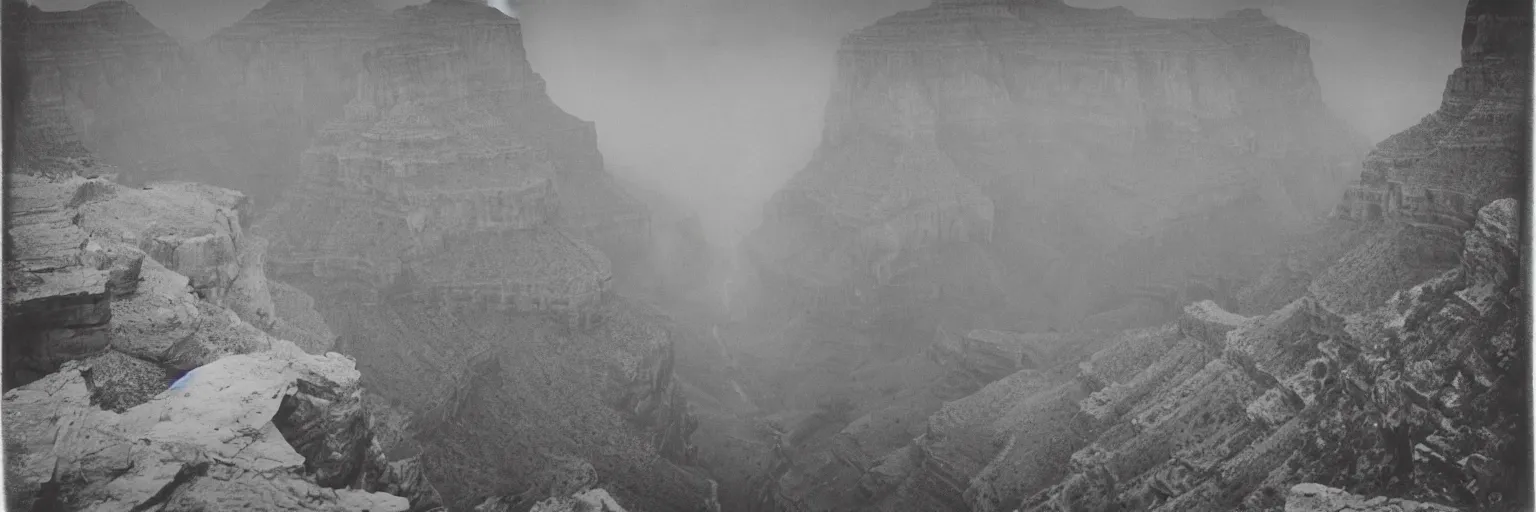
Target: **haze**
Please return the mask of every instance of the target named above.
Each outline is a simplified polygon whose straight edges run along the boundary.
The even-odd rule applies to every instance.
[[[526,46],[534,68],[547,79],[552,98],[573,114],[596,123],[600,145],[612,171],[665,192],[700,214],[715,245],[729,247],[753,224],[763,201],[805,163],[820,137],[821,115],[833,75],[833,56],[842,35],[885,16],[928,4],[928,0],[536,0],[532,2],[492,0],[493,5],[523,20]],[[1458,62],[1463,0],[1068,0],[1079,7],[1127,6],[1141,15],[1159,17],[1205,17],[1244,7],[1260,7],[1283,23],[1312,36],[1312,57],[1328,103],[1354,128],[1375,142],[1404,128],[1436,108],[1447,76]],[[267,0],[130,0],[147,18],[183,41],[197,41],[234,22]],[[77,9],[95,2],[91,0],[47,0],[34,2],[48,10]],[[374,0],[390,10],[419,0]]]

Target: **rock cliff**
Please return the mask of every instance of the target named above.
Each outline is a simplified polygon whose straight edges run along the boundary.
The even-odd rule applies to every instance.
[[[389,14],[366,0],[274,0],[253,11],[232,26],[223,29],[191,47],[199,77],[193,91],[203,113],[178,121],[171,129],[182,133],[140,143],[141,153],[146,147],[162,152],[161,166],[144,174],[191,179],[239,189],[251,195],[261,207],[269,206],[283,189],[296,181],[302,155],[319,129],[342,115],[344,105],[354,96],[362,56],[388,28]]]
[[[1469,3],[1463,34],[1462,65],[1448,78],[1442,106],[1419,124],[1382,142],[1370,155],[1361,174],[1336,210],[1336,217],[1352,221],[1362,240],[1338,258],[1343,262],[1310,282],[1310,292],[1339,312],[1353,312],[1384,299],[1394,291],[1438,273],[1456,262],[1462,232],[1471,227],[1479,208],[1496,199],[1516,197],[1528,163],[1524,154],[1528,133],[1530,65],[1524,53],[1530,42],[1528,13],[1519,10],[1520,2],[1477,1]]]
[[[244,508],[335,511],[360,510],[406,511],[410,506],[406,498],[351,489],[321,487],[306,474],[306,465],[314,461],[291,446],[282,429],[281,410],[290,403],[325,403],[324,399],[304,393],[347,393],[358,377],[345,357],[334,353],[324,357],[303,354],[290,344],[271,351],[226,357],[199,368],[187,385],[162,392],[146,402],[120,413],[99,409],[97,395],[105,391],[94,380],[100,367],[74,362],[40,381],[5,393],[8,502],[17,509],[78,510],[145,510],[154,507],[175,510]]]
[[[7,43],[8,59],[21,56],[27,78],[12,178],[7,255],[7,388],[25,394],[86,381],[91,404],[125,415],[157,415],[159,396],[178,374],[217,377],[299,398],[265,395],[259,413],[232,423],[219,408],[248,399],[218,394],[209,405],[175,392],[197,425],[220,433],[248,424],[257,442],[279,442],[255,455],[280,462],[269,468],[241,458],[226,465],[278,477],[276,490],[219,467],[222,452],[248,440],[219,437],[175,453],[180,464],[91,459],[57,475],[31,475],[25,494],[79,508],[101,498],[140,508],[155,505],[284,508],[294,493],[332,493],[318,508],[423,510],[442,504],[467,508],[490,496],[515,496],[514,510],[619,501],[645,510],[718,510],[713,482],[687,465],[697,452],[688,439],[698,424],[674,382],[672,320],[610,294],[611,254],[621,259],[645,254],[649,215],[604,169],[592,124],[568,115],[551,102],[523,52],[518,22],[477,1],[438,0],[386,14],[366,2],[276,0],[188,52],[119,2],[57,14],[7,3]],[[546,485],[539,476],[571,460],[581,461],[609,496]],[[171,479],[145,496],[120,495],[119,462],[164,473]],[[300,348],[316,355],[345,350],[359,360],[326,355],[347,367],[319,378],[286,366]],[[130,436],[168,426],[135,425],[101,415],[103,435]],[[251,195],[194,183],[155,181],[164,177],[192,177],[253,188]],[[253,227],[252,219],[282,189],[291,192]],[[18,430],[45,454],[46,429]],[[404,497],[333,492],[348,487]],[[222,363],[261,374],[209,369]],[[268,268],[293,284],[266,280]],[[223,493],[236,502],[205,503]]]
[[[18,140],[62,138],[8,169],[7,231],[5,395],[7,498],[12,509],[113,510],[232,508],[312,510],[426,510],[441,502],[414,460],[401,465],[385,455],[399,443],[374,436],[379,410],[363,407],[360,375],[351,359],[328,350],[331,336],[302,293],[289,289],[274,296],[262,270],[263,240],[243,233],[240,220],[244,196],[233,191],[189,183],[162,183],[140,188],[124,187],[108,180],[28,167],[29,162],[58,162],[46,148],[80,149],[67,124],[42,124],[43,133],[18,133]],[[302,334],[303,346],[271,336],[268,331]],[[43,108],[23,114],[56,119],[60,110]],[[91,175],[111,170],[85,167]]]
[[[609,225],[645,232],[624,220],[594,218],[587,202],[623,209],[622,191],[587,185],[610,183],[596,150],[591,125],[569,116],[548,100],[542,79],[531,71],[522,52],[518,22],[486,6],[467,2],[443,0],[397,11],[388,33],[364,56],[356,93],[342,119],[324,128],[303,159],[302,185],[291,191],[261,227],[274,241],[274,266],[283,275],[307,275],[334,280],[350,280],[380,288],[397,285],[429,301],[471,300],[524,312],[556,310],[580,318],[608,292],[611,271],[608,257],[580,237],[593,234],[597,243],[614,241],[598,233]]]
[[[15,249],[6,257],[8,328],[17,330],[6,348],[17,358],[7,360],[7,380],[19,384],[57,370],[61,363],[110,349],[147,360],[169,363],[186,371],[225,349],[220,337],[232,332],[289,333],[310,353],[326,353],[335,339],[323,321],[316,321],[309,296],[293,290],[273,297],[262,268],[265,240],[243,234],[239,218],[243,196],[236,192],[188,183],[162,183],[139,189],[123,187],[101,178],[29,176],[23,167],[11,175],[8,239]]]
[[[1515,405],[1526,396],[1517,376],[1521,367],[1514,310],[1522,285],[1508,275],[1520,264],[1512,224],[1517,206],[1509,199],[1487,205],[1464,240],[1463,263],[1429,281],[1402,291],[1370,313],[1342,317],[1307,297],[1267,316],[1243,317],[1223,312],[1210,302],[1190,306],[1179,325],[1117,336],[1071,372],[1052,376],[1026,370],[1010,375],[963,399],[948,403],[928,419],[922,435],[877,466],[887,483],[865,488],[872,508],[888,510],[1324,510],[1320,501],[1359,502],[1362,509],[1386,503],[1301,485],[1287,495],[1295,484],[1315,481],[1360,492],[1463,507],[1518,510],[1524,498],[1514,454],[1525,427]]]
[[[649,510],[713,509],[713,483],[686,467],[695,452],[688,438],[697,426],[673,380],[673,344],[668,319],[612,293],[613,260],[629,257],[648,240],[648,215],[604,170],[592,125],[564,113],[547,97],[543,80],[527,65],[518,21],[480,2],[436,0],[394,12],[384,33],[363,55],[354,94],[340,118],[322,128],[304,156],[299,181],[253,229],[273,240],[269,263],[275,274],[316,297],[316,306],[339,335],[338,349],[357,357],[368,387],[411,418],[405,429],[422,441],[420,456],[451,507],[471,508],[497,495],[521,510],[539,501],[576,492],[541,488],[534,475],[574,458],[594,469],[595,481],[627,506]]]
[[[346,107],[359,94],[365,54],[400,42],[396,36],[411,33],[443,35],[461,48],[458,67],[473,63],[479,69],[458,94],[431,89],[441,84],[426,76],[417,83],[448,101],[490,101],[540,122],[518,125],[517,142],[566,171],[555,178],[567,193],[559,196],[565,226],[613,253],[641,254],[649,221],[644,209],[605,171],[592,124],[560,111],[543,92],[543,82],[528,65],[515,18],[490,18],[481,2],[446,0],[389,13],[364,0],[273,0],[207,39],[183,46],[139,16],[127,2],[112,0],[79,11],[45,12],[21,5],[13,6],[34,29],[15,41],[25,48],[34,79],[51,92],[33,99],[49,108],[59,108],[84,145],[106,162],[117,166],[124,181],[136,184],[159,180],[193,180],[241,190],[252,196],[254,210],[265,211],[302,178],[305,154],[330,123],[347,116]],[[364,103],[381,100],[383,109],[394,105],[390,98],[367,98]],[[502,137],[491,122],[484,139]],[[479,123],[498,118],[484,113]]]
[[[23,125],[36,129],[16,130],[15,136],[23,138],[19,147],[31,155],[47,155],[50,165],[28,165],[35,173],[59,168],[66,171],[91,168],[85,148],[97,149],[115,146],[119,137],[134,137],[138,121],[164,115],[163,107],[173,104],[190,72],[189,57],[177,42],[139,15],[127,1],[105,1],[77,11],[46,12],[21,1],[6,2],[8,24],[16,29],[5,36],[8,50],[27,72],[18,78],[19,88],[6,100],[21,103],[12,111],[20,114]],[[53,147],[67,143],[74,147]]]
[[[1461,118],[1462,133],[1480,133],[1480,143],[1464,146],[1455,138],[1426,136],[1443,122],[1442,112],[1383,144],[1365,165],[1364,177],[1318,231],[1296,235],[1302,246],[1284,261],[1289,273],[1273,271],[1236,293],[1237,298],[1281,301],[1280,306],[1237,314],[1212,299],[1189,303],[1176,323],[1111,335],[1080,333],[1079,352],[1056,357],[1056,365],[1013,372],[962,398],[941,404],[901,443],[863,454],[831,445],[797,452],[796,458],[820,458],[820,463],[799,463],[769,488],[782,509],[953,510],[1380,510],[1520,509],[1531,505],[1516,454],[1525,452],[1531,421],[1518,405],[1529,397],[1521,378],[1530,350],[1520,338],[1526,285],[1515,272],[1522,264],[1517,183],[1528,160],[1518,127],[1497,116]],[[1513,51],[1531,27],[1528,3],[1523,10],[1494,10],[1491,4],[1472,2],[1468,9],[1467,66],[1453,74],[1446,103],[1493,103],[1511,111],[1523,108],[1531,70]],[[1003,372],[1012,356],[986,330],[940,339],[940,353],[974,355],[946,358]],[[1423,182],[1428,198],[1463,197],[1412,205],[1370,195],[1372,185],[1388,190]],[[1413,137],[1427,137],[1416,162],[1406,158],[1380,180],[1387,157]],[[1501,76],[1469,89],[1465,76]],[[1406,262],[1417,266],[1394,274],[1379,272]],[[1446,256],[1447,232],[1456,232],[1453,252]],[[1460,201],[1479,201],[1469,216]],[[860,492],[862,499],[837,501]]]
[[[1327,211],[1358,147],[1322,103],[1310,65],[1307,37],[1250,10],[1211,20],[1157,20],[1136,17],[1124,9],[1092,10],[1069,7],[1058,1],[940,1],[925,9],[897,14],[847,37],[838,53],[838,73],[828,105],[823,141],[811,163],[770,201],[763,225],[746,244],[769,306],[863,313],[903,297],[939,293],[951,300],[993,296],[976,304],[990,315],[952,315],[947,321],[979,325],[1005,314],[1033,328],[1072,326],[1089,314],[1115,308],[1137,284],[1182,286],[1192,273],[1239,277],[1261,261],[1256,255]],[[975,245],[986,264],[936,251],[964,244]],[[1065,255],[1102,254],[1102,258],[1070,260]]]

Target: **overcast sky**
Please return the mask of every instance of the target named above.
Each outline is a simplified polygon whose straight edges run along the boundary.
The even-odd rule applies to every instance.
[[[832,55],[841,36],[894,12],[925,6],[929,0],[520,0],[506,0],[522,19],[531,62],[549,82],[551,96],[571,113],[597,123],[603,152],[617,172],[648,176],[703,211],[712,234],[729,236],[756,223],[753,213],[778,185],[803,164],[819,139],[821,114],[832,77]],[[1261,7],[1282,22],[1313,37],[1313,58],[1328,101],[1341,116],[1363,134],[1377,141],[1416,122],[1437,107],[1446,78],[1458,63],[1464,0],[1066,0],[1081,7],[1125,6],[1142,15],[1161,17],[1213,16],[1240,7]],[[150,20],[183,40],[199,40],[263,4],[265,0],[129,0]],[[92,4],[92,0],[33,0],[47,10],[70,9]],[[373,0],[383,8],[397,8],[420,0]]]

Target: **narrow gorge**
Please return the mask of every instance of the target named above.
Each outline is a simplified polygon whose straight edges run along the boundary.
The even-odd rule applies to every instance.
[[[1446,79],[1441,107],[1386,141],[1366,141],[1330,108],[1313,66],[1311,38],[1257,8],[1189,20],[1142,17],[1129,8],[1085,9],[1063,0],[944,0],[877,19],[840,39],[818,146],[763,206],[761,222],[734,247],[720,248],[699,212],[618,172],[600,148],[600,124],[567,113],[533,63],[515,3],[475,1],[270,0],[198,42],[173,38],[125,0],[61,11],[5,0],[5,503],[11,510],[249,510],[571,512],[1528,510],[1531,506],[1527,210],[1533,4],[1519,0],[1469,0],[1461,26],[1461,65]]]

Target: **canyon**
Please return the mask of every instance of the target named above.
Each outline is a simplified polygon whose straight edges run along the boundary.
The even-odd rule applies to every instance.
[[[1213,20],[1146,20],[1119,9],[1083,10],[1052,2],[942,2],[885,19],[845,40],[822,147],[811,164],[777,194],[747,251],[762,285],[755,312],[741,315],[739,334],[760,347],[751,375],[790,409],[820,412],[778,418],[788,440],[762,456],[771,468],[727,487],[745,488],[756,510],[1334,510],[1353,497],[1325,485],[1475,509],[1520,509],[1518,444],[1526,432],[1523,341],[1517,318],[1523,300],[1518,199],[1529,161],[1524,117],[1529,108],[1529,5],[1476,1],[1467,6],[1462,67],[1448,77],[1442,109],[1373,149],[1348,187],[1332,173],[1347,150],[1306,137],[1330,131],[1306,63],[1305,40],[1252,10]],[[1073,304],[1071,287],[1113,285],[1103,306],[1056,313],[1076,325],[1031,322],[1030,316]],[[1032,271],[1064,280],[1029,283],[1028,293],[1051,304],[1011,313],[1009,279]],[[1067,204],[1013,221],[1005,209],[1050,205],[1053,200],[1094,207],[1071,218],[1072,228],[1052,234],[1048,224]],[[1154,177],[1162,151],[1199,155],[1174,180],[1114,182]],[[1111,254],[1079,263],[1098,276],[1082,276],[1039,255],[1050,248],[1065,254]],[[1052,177],[1052,159],[1067,159],[1067,177],[1130,197],[1094,201],[1081,185]],[[1035,168],[1000,170],[987,152],[1022,151],[1034,140],[1048,141],[1019,159]],[[1140,92],[1142,108],[1099,109],[1144,117],[1116,118],[1093,114],[1095,105]],[[1123,212],[1143,224],[1118,231],[1089,224]],[[1092,162],[1142,150],[1140,141],[1157,141],[1136,165]],[[1201,66],[1231,58],[1220,75],[1202,75]],[[851,407],[828,409],[817,399],[837,395]],[[1098,251],[1060,250],[1067,243],[1096,243]],[[1135,210],[1136,204],[1185,212]],[[1031,92],[1057,101],[1031,103]]]
[[[7,107],[4,398],[7,506],[21,510],[204,510],[208,509],[566,511],[1520,510],[1532,505],[1524,463],[1530,430],[1523,185],[1529,174],[1530,2],[1470,0],[1463,28],[1462,65],[1447,80],[1441,109],[1373,148],[1333,116],[1313,75],[1308,38],[1251,8],[1210,19],[1145,19],[1124,8],[1081,9],[1057,0],[944,0],[879,20],[842,40],[819,148],[767,205],[736,257],[712,253],[702,215],[608,171],[595,126],[562,110],[525,54],[521,21],[479,0],[432,0],[390,11],[365,0],[274,0],[200,42],[177,42],[119,0],[61,13],[5,1]]]
[[[32,456],[13,496],[63,505],[182,509],[215,502],[271,508],[321,492],[335,498],[302,506],[334,510],[559,509],[606,501],[646,510],[711,510],[713,483],[688,466],[694,422],[673,383],[670,320],[644,305],[612,295],[613,272],[647,249],[649,212],[604,170],[592,126],[555,107],[523,55],[518,22],[479,2],[441,0],[386,13],[367,2],[276,0],[202,42],[183,48],[121,2],[105,2],[80,11],[45,12],[18,2],[7,3],[7,42],[24,78],[11,202],[7,275],[7,330],[26,334],[7,344],[7,405],[41,425],[60,412],[92,419],[80,429],[103,447],[152,431],[171,444],[103,459],[40,428],[12,429]],[[175,441],[182,423],[207,427],[201,445]],[[283,475],[275,488],[239,474]],[[160,481],[122,474],[123,467],[143,468]],[[128,416],[92,413],[97,405]]]

